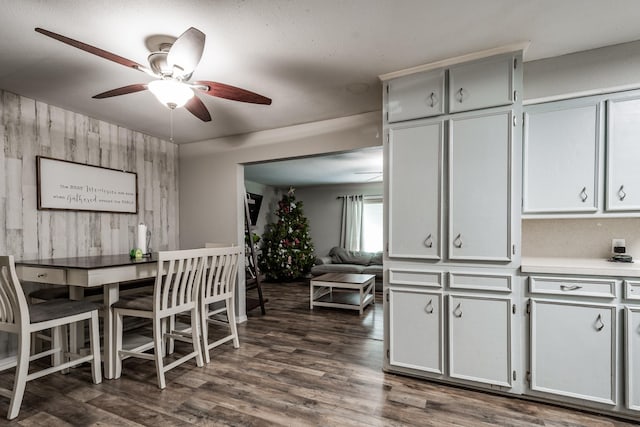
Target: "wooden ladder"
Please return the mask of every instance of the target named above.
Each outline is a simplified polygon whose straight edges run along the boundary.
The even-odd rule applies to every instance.
[[[249,195],[245,192],[245,254],[250,255],[245,257],[245,265],[246,291],[257,289],[258,295],[258,299],[246,297],[246,312],[250,311],[259,306],[263,315],[266,314],[265,304],[268,301],[264,299],[261,285],[262,279],[261,274],[258,267],[257,252],[253,238],[253,230],[250,217],[249,204],[254,201],[249,199]],[[247,246],[249,250],[247,254]]]

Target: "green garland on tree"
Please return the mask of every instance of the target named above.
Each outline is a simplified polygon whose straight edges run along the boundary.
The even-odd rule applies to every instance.
[[[277,222],[268,225],[261,239],[261,253],[258,261],[260,270],[270,280],[289,280],[304,277],[310,270],[314,263],[314,248],[310,238],[307,218],[303,214],[303,202],[295,200],[294,189],[290,188],[278,203],[278,207],[275,213],[279,218]]]

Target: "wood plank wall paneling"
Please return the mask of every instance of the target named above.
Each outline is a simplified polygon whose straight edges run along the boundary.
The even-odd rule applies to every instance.
[[[151,246],[154,251],[178,249],[178,224],[177,145],[169,142],[4,91],[0,92],[0,254],[11,254],[24,258],[57,257],[127,253],[134,246],[136,225],[144,221],[152,232]],[[135,172],[138,176],[138,193],[139,215],[66,211],[37,211],[36,155],[40,155]]]

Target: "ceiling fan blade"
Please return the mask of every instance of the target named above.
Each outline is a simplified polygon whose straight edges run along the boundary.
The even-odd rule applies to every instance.
[[[133,93],[148,89],[146,84],[133,84],[123,87],[122,87],[101,93],[91,97],[95,99],[100,99]]]
[[[203,54],[205,42],[205,34],[193,27],[187,30],[174,42],[167,55],[167,63],[172,69],[179,68],[178,76],[185,76],[191,74],[200,61]],[[176,77],[175,72],[173,77]]]
[[[125,66],[145,72],[150,72],[153,76],[153,73],[144,66],[135,62],[104,50],[90,45],[64,36],[41,28],[35,28],[35,31],[42,34],[67,44],[77,48]]]
[[[209,112],[203,102],[197,97],[193,96],[185,105],[184,107],[195,116],[201,120],[205,122],[211,121],[211,116]]]
[[[206,86],[208,88],[199,88],[204,92],[211,96],[224,98],[226,99],[250,103],[269,105],[271,105],[272,101],[271,99],[250,91],[236,87],[220,83],[209,81],[198,81],[193,83],[196,85]]]

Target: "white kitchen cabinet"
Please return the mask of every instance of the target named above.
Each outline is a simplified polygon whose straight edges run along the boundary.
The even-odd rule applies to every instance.
[[[449,370],[449,377],[475,382],[511,388],[512,384],[512,340],[511,336],[512,314],[511,298],[485,295],[451,294],[449,298],[448,311],[448,326],[449,346],[448,350]]]
[[[453,113],[512,104],[515,99],[513,73],[514,69],[520,66],[513,55],[505,55],[453,66],[449,70],[449,112]]]
[[[616,350],[617,346],[616,311],[615,306],[609,305],[538,299],[532,299],[530,309],[531,391],[547,393],[578,399],[612,405],[616,405]]]
[[[512,110],[451,117],[449,131],[449,258],[453,260],[510,261],[512,252],[511,231],[512,211],[511,207],[512,163],[512,131],[514,120]]]
[[[391,288],[388,292],[389,298],[389,333],[390,347],[389,361],[391,365],[439,374],[443,374],[443,336],[442,293],[424,290],[424,288],[406,289]]]
[[[389,169],[388,177],[389,181],[389,218],[388,251],[390,257],[441,259],[441,222],[443,135],[444,121],[439,121],[417,124],[389,129],[388,143]]]
[[[626,387],[627,407],[632,410],[640,411],[640,306],[628,306],[624,308],[625,316],[625,346],[626,378],[627,378]]]
[[[445,112],[445,94],[445,69],[437,70],[415,74],[391,80],[387,83],[387,122],[392,123],[421,118],[425,118],[442,114]]]
[[[598,208],[598,192],[599,152],[601,135],[600,128],[600,102],[591,99],[587,104],[575,101],[544,104],[529,108],[525,114],[524,163],[523,213],[595,212]]]
[[[606,211],[627,211],[640,210],[640,169],[637,165],[640,161],[640,117],[640,97],[631,98],[615,99],[607,101],[607,125],[606,206]]]

